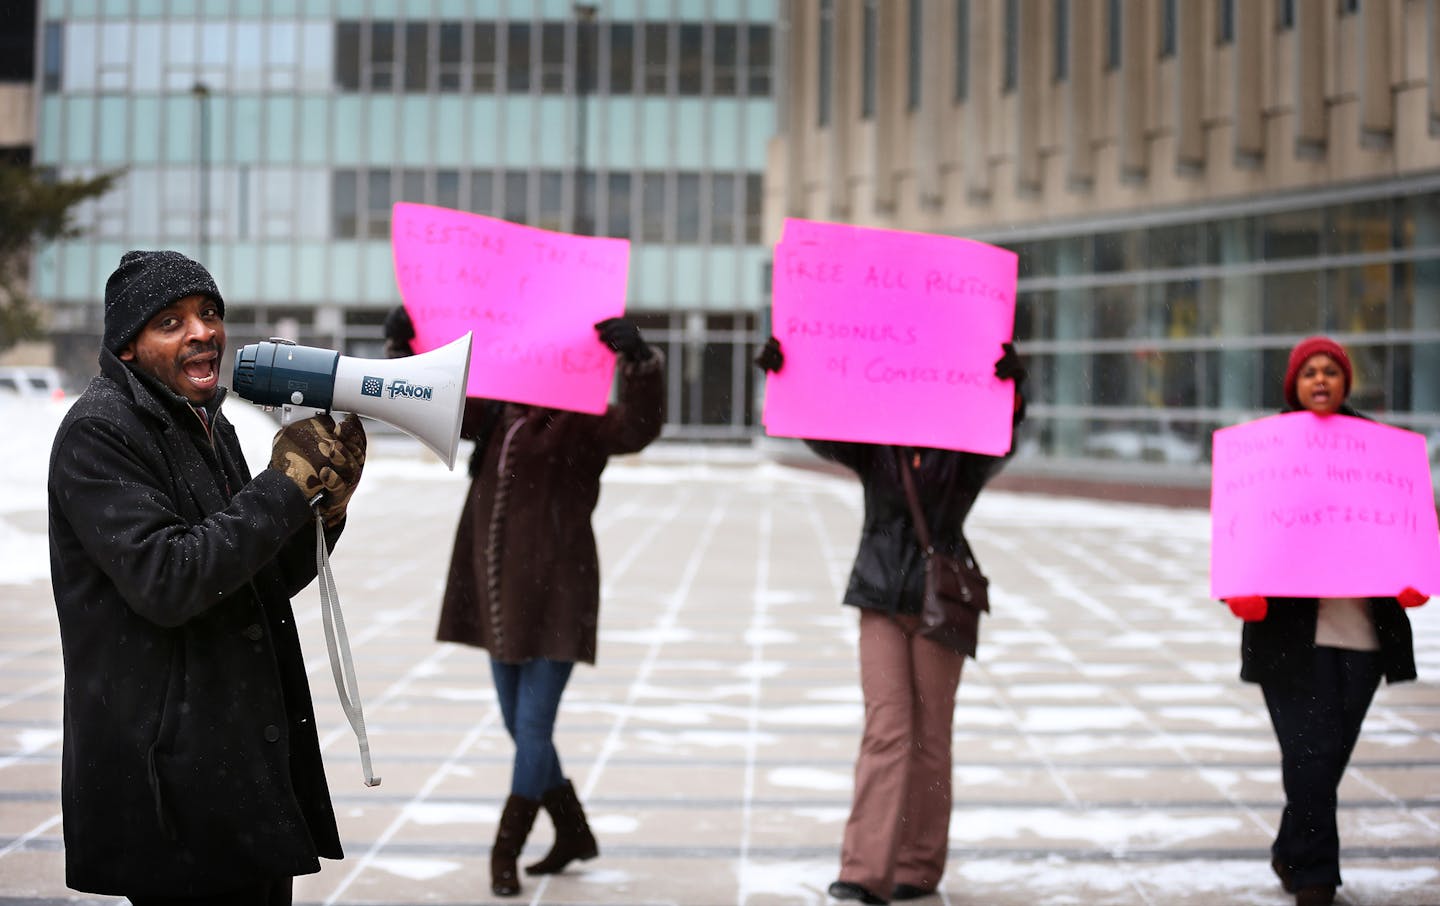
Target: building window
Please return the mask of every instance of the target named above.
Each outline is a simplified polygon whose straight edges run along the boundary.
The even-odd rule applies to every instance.
[[[1110,71],[1118,70],[1121,64],[1122,32],[1122,0],[1107,0],[1106,29],[1105,68]]]
[[[643,85],[645,94],[662,95],[667,94],[670,69],[670,26],[666,24],[646,24],[644,32],[644,80]]]
[[[477,93],[492,93],[497,90],[499,78],[497,42],[497,26],[493,23],[476,23],[473,28],[472,71],[472,90]]]
[[[1176,49],[1177,5],[1177,0],[1163,0],[1161,7],[1161,16],[1159,42],[1159,55],[1162,59],[1173,57]]]
[[[532,38],[532,29],[530,25],[522,23],[510,23],[507,29],[506,50],[506,78],[505,91],[512,94],[529,92],[531,88]]]
[[[1055,81],[1063,81],[1068,78],[1068,67],[1069,13],[1070,5],[1069,0],[1054,0],[1053,8],[1054,16],[1053,76]]]
[[[676,203],[674,242],[691,244],[700,242],[701,201],[700,196],[700,175],[696,173],[681,173],[676,176]]]
[[[395,26],[391,23],[378,22],[370,24],[370,51],[362,71],[361,88],[367,91],[391,91],[396,85],[396,45]]]
[[[700,24],[681,24],[678,31],[677,92],[683,96],[697,96],[702,93],[704,72],[709,69],[709,61],[705,46],[705,30]]]
[[[833,65],[834,5],[833,0],[821,0],[819,13],[817,86],[817,122],[820,127],[829,126],[831,118],[831,98]]]
[[[428,90],[427,77],[427,69],[431,58],[429,25],[424,23],[408,23],[405,28],[404,69],[404,83],[403,87],[406,92],[424,92]]]
[[[1278,30],[1286,30],[1293,28],[1295,20],[1295,7],[1294,0],[1276,0],[1276,25]]]
[[[735,191],[737,182],[734,176],[727,174],[713,174],[711,178],[711,189],[712,195],[710,204],[711,216],[709,239],[711,243],[718,245],[734,244],[739,235],[736,225]]]
[[[1234,40],[1235,16],[1235,0],[1217,0],[1218,7],[1217,14],[1217,43],[1223,45],[1231,44]]]
[[[738,27],[732,24],[716,24],[713,30],[713,62],[711,76],[711,93],[715,96],[729,97],[738,94],[739,78],[739,46]]]
[[[463,29],[458,23],[444,23],[438,27],[438,43],[436,88],[442,92],[459,92],[463,86]]]
[[[386,170],[372,170],[367,173],[364,223],[359,237],[373,239],[389,239],[391,209],[393,203],[390,172]]]
[[[1004,11],[1004,32],[1002,86],[1003,92],[1010,92],[1016,88],[1018,79],[1019,24],[1019,0],[1005,0]]]
[[[970,0],[956,0],[955,17],[956,26],[955,39],[955,56],[956,64],[954,91],[955,102],[964,102],[968,96],[969,51],[969,22]]]
[[[609,40],[610,52],[608,74],[608,93],[612,95],[628,95],[633,92],[635,67],[636,63],[634,26],[627,24],[611,24],[604,27]]]
[[[331,207],[332,211],[332,233],[335,238],[344,239],[353,239],[358,237],[358,218],[357,173],[353,171],[337,170],[332,173]]]
[[[762,232],[763,196],[763,186],[761,174],[748,174],[745,178],[745,243],[754,245],[760,243]]]
[[[772,82],[772,40],[771,27],[767,25],[749,25],[746,30],[746,46],[745,67],[747,74],[747,94],[751,97],[761,97],[770,95]]]
[[[873,118],[875,111],[877,84],[877,11],[875,7],[875,0],[865,0],[862,13],[862,30],[861,43],[862,61],[860,103],[860,114],[863,119]]]
[[[359,91],[361,87],[361,27],[359,23],[349,22],[337,23],[335,50],[335,84],[342,91]],[[50,56],[47,51],[47,67]]]
[[[641,219],[639,240],[643,242],[664,242],[666,237],[666,176],[662,173],[648,172],[641,177]]]
[[[907,108],[912,111],[918,110],[921,103],[922,81],[923,27],[922,0],[910,0],[907,19],[908,29],[908,45],[909,51],[907,63]]]
[[[567,226],[564,219],[563,193],[564,185],[563,173],[557,171],[542,171],[538,176],[538,207],[536,217],[532,225],[552,231],[564,231]]]
[[[525,171],[506,171],[504,175],[503,219],[516,223],[527,223],[529,210],[528,199],[529,174]]]
[[[627,173],[612,173],[607,176],[606,236],[621,238],[631,238],[631,176]]]
[[[566,57],[565,24],[557,22],[546,22],[540,28],[540,60],[539,87],[541,92],[559,94],[565,91],[565,84],[568,67]]]

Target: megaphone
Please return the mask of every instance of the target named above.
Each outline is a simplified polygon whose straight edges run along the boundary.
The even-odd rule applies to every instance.
[[[383,421],[415,437],[453,469],[463,415],[471,351],[471,332],[428,353],[393,359],[365,359],[343,356],[332,350],[303,346],[279,339],[244,346],[236,355],[231,388],[241,397],[259,405],[283,408],[286,423],[302,414],[300,410],[351,412]]]

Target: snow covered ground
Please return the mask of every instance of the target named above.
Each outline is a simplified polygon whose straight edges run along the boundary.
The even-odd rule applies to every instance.
[[[854,665],[855,614],[838,604],[853,554],[861,503],[854,481],[730,452],[668,446],[611,464],[595,520],[604,580],[599,664],[577,670],[560,717],[560,754],[587,802],[604,855],[551,880],[526,879],[522,900],[535,903],[815,904],[835,875],[862,709]],[[968,532],[992,581],[995,611],[984,627],[980,660],[968,664],[957,707],[951,861],[937,902],[948,904],[1286,904],[1264,854],[1281,804],[1276,747],[1257,691],[1236,679],[1238,623],[1206,596],[1209,520],[1205,512],[992,492],[982,494]],[[312,588],[296,601],[347,858],[298,883],[297,903],[472,903],[486,891],[488,846],[506,789],[510,749],[496,712],[483,653],[433,642],[434,620],[465,480],[404,439],[377,439],[335,563],[382,787],[362,787],[354,741],[336,703]],[[44,482],[49,447],[63,404],[0,398],[0,613],[9,623],[0,648],[0,905],[56,901],[64,892],[58,809],[60,658],[48,588]],[[1422,681],[1381,690],[1341,792],[1346,884],[1340,902],[1360,906],[1440,905],[1440,604],[1413,612]],[[266,463],[274,423],[239,400],[225,406],[243,434],[252,468]],[[542,854],[550,833],[542,821],[526,856]]]

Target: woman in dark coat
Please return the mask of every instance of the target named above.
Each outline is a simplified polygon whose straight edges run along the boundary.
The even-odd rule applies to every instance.
[[[598,500],[601,474],[610,456],[639,452],[659,435],[665,419],[663,355],[643,342],[633,322],[615,318],[595,325],[602,341],[620,355],[620,399],[600,415],[477,399],[467,399],[462,436],[475,441],[470,488],[460,516],[436,638],[487,649],[505,727],[516,745],[510,790],[491,853],[492,892],[509,897],[520,892],[516,863],[539,809],[543,806],[555,825],[555,842],[545,858],[525,869],[530,874],[560,873],[572,860],[594,858],[599,850],[572,784],[564,776],[552,738],[562,694],[575,662],[595,663],[599,602],[599,564],[591,517]],[[406,354],[413,331],[402,307],[387,320],[387,339],[392,353]]]
[[[1280,746],[1286,803],[1272,850],[1272,867],[1287,892],[1295,895],[1297,906],[1330,906],[1341,883],[1336,815],[1338,788],[1371,701],[1382,677],[1392,683],[1416,678],[1411,628],[1403,607],[1423,605],[1427,597],[1407,588],[1396,597],[1299,599],[1244,596],[1225,600],[1235,615],[1243,619],[1241,679],[1260,685]],[[1352,364],[1342,347],[1326,337],[1304,339],[1291,352],[1284,381],[1286,411],[1308,410],[1319,415],[1360,415],[1346,404],[1352,381]]]
[[[819,455],[854,470],[862,484],[865,502],[862,534],[843,603],[859,608],[859,657],[866,719],[856,767],[852,809],[845,829],[839,878],[827,890],[831,898],[877,904],[926,896],[936,890],[946,862],[951,807],[951,742],[954,705],[965,656],[919,634],[925,564],[900,470],[911,470],[934,549],[959,559],[974,561],[962,525],[984,484],[999,471],[1006,458],[958,451],[860,443],[806,440]],[[996,378],[1015,382],[1015,426],[1022,420],[1024,407],[1019,388],[1027,373],[1012,345],[1007,342],[995,369]],[[778,339],[772,337],[755,361],[767,372],[780,371],[784,360]]]

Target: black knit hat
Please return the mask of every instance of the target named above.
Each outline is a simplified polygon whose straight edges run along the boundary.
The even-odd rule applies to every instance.
[[[179,300],[192,295],[202,295],[213,299],[223,317],[224,303],[214,279],[202,265],[178,252],[168,251],[129,251],[122,256],[120,264],[106,282],[103,346],[116,354],[139,333],[157,312]]]

